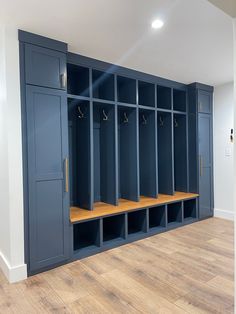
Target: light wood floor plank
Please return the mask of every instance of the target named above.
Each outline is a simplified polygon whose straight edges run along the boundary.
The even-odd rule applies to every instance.
[[[200,314],[204,313],[225,314],[230,314],[234,312],[234,235],[232,222],[216,218],[212,218],[142,240],[68,264],[53,270],[31,277],[24,281],[9,285],[0,271],[0,313],[7,314],[61,313],[70,314],[78,313],[93,314],[139,313],[150,314],[156,313],[167,314],[189,313]]]

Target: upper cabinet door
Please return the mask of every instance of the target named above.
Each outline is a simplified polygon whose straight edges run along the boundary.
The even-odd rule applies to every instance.
[[[198,112],[202,113],[206,113],[210,114],[212,111],[212,94],[206,91],[199,90],[198,97]]]
[[[60,52],[53,50],[29,44],[25,44],[25,67],[26,71],[25,75],[27,84],[35,85],[39,86],[66,90],[66,57],[65,53]]]

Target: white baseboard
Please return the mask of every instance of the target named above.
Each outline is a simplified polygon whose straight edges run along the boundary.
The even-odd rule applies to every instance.
[[[234,221],[234,213],[233,211],[229,211],[220,209],[214,209],[214,217],[222,218],[225,219]]]
[[[9,263],[2,253],[0,251],[0,267],[2,270],[8,281],[11,283],[17,282],[23,280],[27,278],[27,269],[26,264],[19,265],[12,267],[11,267]]]

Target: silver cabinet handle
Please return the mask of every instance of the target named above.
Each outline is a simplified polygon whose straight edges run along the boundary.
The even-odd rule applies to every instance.
[[[203,176],[203,159],[202,155],[199,156],[200,164],[200,176]]]
[[[68,193],[69,191],[69,163],[68,158],[65,158],[64,162],[64,166],[65,176],[64,174],[65,182],[65,192]]]
[[[66,73],[64,73],[60,75],[61,88],[65,89],[66,88],[66,84],[67,78],[66,77]]]

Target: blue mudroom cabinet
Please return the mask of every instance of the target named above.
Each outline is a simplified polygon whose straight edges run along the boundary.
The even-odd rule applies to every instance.
[[[213,88],[199,83],[187,85],[110,64],[68,52],[67,44],[19,30],[20,51],[24,176],[25,236],[25,257],[29,275],[120,245],[209,217],[213,215],[212,130],[212,98]]]

